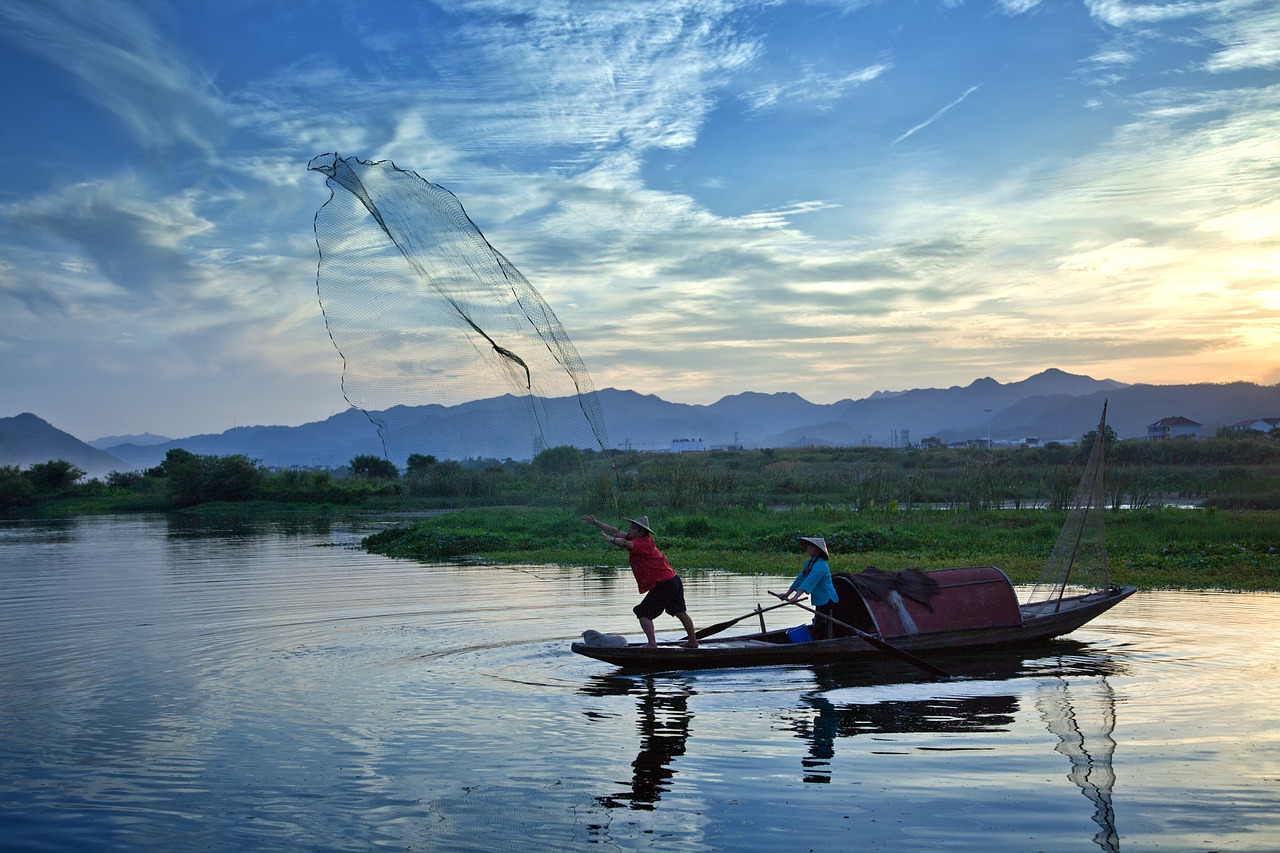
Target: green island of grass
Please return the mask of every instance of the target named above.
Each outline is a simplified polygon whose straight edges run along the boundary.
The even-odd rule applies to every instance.
[[[1095,435],[1089,432],[1077,446],[1054,444],[1016,449],[908,448],[789,448],[677,454],[547,448],[530,461],[479,459],[460,461],[411,454],[404,470],[378,456],[356,456],[345,468],[321,471],[267,468],[243,456],[206,456],[170,448],[161,464],[145,471],[114,472],[101,481],[60,459],[21,468],[0,465],[0,517],[45,517],[118,512],[226,513],[248,521],[283,515],[303,526],[346,515],[402,516],[403,524],[364,539],[367,550],[400,558],[516,564],[625,565],[623,553],[606,545],[580,517],[585,508],[618,525],[626,515],[650,515],[658,543],[677,569],[791,575],[801,564],[798,535],[825,535],[835,571],[996,565],[1018,584],[1034,582],[1057,537]],[[1109,441],[1106,495],[1109,558],[1112,582],[1140,587],[1280,591],[1280,435],[1240,435],[1228,430],[1210,440]]]
[[[728,509],[706,514],[651,514],[657,543],[678,571],[706,570],[761,574],[794,575],[803,559],[795,538],[804,535],[824,535],[832,552],[832,570],[855,572],[871,566],[889,570],[967,565],[996,565],[1016,584],[1035,582],[1056,538],[1066,513],[1049,510],[960,511],[930,510],[863,512],[835,507],[800,507],[788,509]],[[1108,512],[1108,551],[1112,582],[1136,587],[1280,591],[1280,514],[1267,511],[1231,511],[1161,508]],[[626,565],[624,553],[607,545],[576,513],[541,508],[503,507],[450,512],[370,535],[361,544],[371,552],[426,561],[473,561],[504,564]]]

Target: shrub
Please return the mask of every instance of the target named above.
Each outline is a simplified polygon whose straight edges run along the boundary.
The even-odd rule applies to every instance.
[[[260,465],[243,455],[219,456],[199,456],[179,448],[169,449],[160,467],[168,483],[168,493],[171,501],[180,506],[189,506],[214,501],[247,501],[253,497],[253,491],[263,475]]]
[[[399,473],[394,463],[384,458],[369,454],[354,456],[349,463],[349,467],[353,476],[366,479],[398,479]]]
[[[0,508],[9,508],[29,505],[35,502],[35,487],[27,477],[15,466],[0,466]]]
[[[47,462],[33,464],[26,470],[26,476],[37,492],[60,494],[68,490],[79,480],[85,476],[86,472],[78,467],[64,460],[51,460]]]

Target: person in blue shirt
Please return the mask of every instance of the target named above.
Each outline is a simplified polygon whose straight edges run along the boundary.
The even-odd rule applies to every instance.
[[[834,605],[839,600],[833,582],[828,562],[829,553],[823,536],[798,537],[808,557],[802,568],[782,600],[797,601],[806,593],[819,614],[833,615]],[[825,639],[832,636],[832,621],[819,615],[814,621],[811,632],[814,639]]]

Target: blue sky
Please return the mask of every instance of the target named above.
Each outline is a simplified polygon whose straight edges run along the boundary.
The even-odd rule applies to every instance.
[[[1280,5],[1270,0],[1083,0],[806,0],[802,2],[535,0],[404,2],[9,0],[0,6],[0,149],[7,165],[0,203],[0,417],[30,411],[82,438],[149,431],[178,437],[251,424],[302,424],[342,410],[341,367],[316,301],[313,215],[330,193],[307,161],[326,152],[392,161],[452,190],[494,246],[516,265],[558,313],[599,387],[627,388],[681,402],[709,403],[731,393],[793,391],[820,404],[890,390],[1021,379],[1050,367],[1128,382],[1280,381]]]

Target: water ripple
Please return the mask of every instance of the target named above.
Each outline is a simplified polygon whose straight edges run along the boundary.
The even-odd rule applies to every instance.
[[[958,678],[937,682],[896,661],[854,668],[797,666],[633,676],[567,651],[585,627],[634,635],[635,586],[625,569],[429,565],[378,558],[346,547],[361,531],[324,525],[220,523],[210,528],[190,519],[133,517],[0,523],[0,811],[6,815],[6,849],[492,849],[778,849],[781,830],[791,846],[908,849],[918,842],[1013,849],[1032,836],[1035,850],[1081,850],[1113,836],[1139,849],[1197,849],[1210,837],[1225,849],[1263,849],[1280,835],[1274,753],[1280,595],[1143,592],[1070,638],[1026,653],[976,655],[946,662]],[[776,579],[688,573],[687,593],[696,619],[708,622],[751,611]],[[1195,831],[1165,805],[1193,792],[1197,805]],[[674,619],[659,628],[678,636]]]

